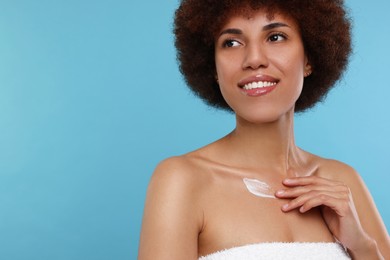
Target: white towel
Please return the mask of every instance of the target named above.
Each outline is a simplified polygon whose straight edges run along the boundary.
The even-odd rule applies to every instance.
[[[272,260],[300,260],[304,259],[323,260],[342,260],[351,259],[341,244],[337,243],[325,243],[320,242],[306,243],[294,242],[290,243],[278,242],[273,243],[262,243],[240,246],[224,250],[204,256],[199,258],[199,260],[260,260],[258,259],[265,260],[269,259]]]

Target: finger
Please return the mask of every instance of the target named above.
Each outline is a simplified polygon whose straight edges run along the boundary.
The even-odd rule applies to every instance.
[[[343,185],[335,184],[337,185],[310,185],[293,187],[285,189],[278,190],[275,194],[276,197],[283,198],[294,198],[302,195],[311,191],[324,191],[339,192],[343,192],[341,193],[348,191],[348,189]]]
[[[349,205],[349,200],[344,198],[343,199],[337,198],[332,197],[325,194],[322,194],[322,195],[314,197],[304,203],[299,209],[300,213],[304,213],[310,210],[315,207],[322,206],[326,206],[333,210],[335,213],[341,217],[346,216],[348,211]]]
[[[331,180],[324,178],[316,176],[309,176],[307,177],[298,177],[288,178],[284,180],[283,179],[283,184],[288,187],[293,186],[303,186],[312,184],[313,185],[341,185],[342,183],[337,181]]]
[[[301,207],[306,203],[311,200],[315,198],[322,198],[325,202],[327,198],[342,199],[344,199],[344,195],[340,195],[339,193],[331,191],[310,191],[292,200],[288,203],[282,206],[282,211],[287,212]]]

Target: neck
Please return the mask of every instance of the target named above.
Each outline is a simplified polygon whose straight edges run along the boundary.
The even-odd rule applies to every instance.
[[[245,168],[268,168],[285,174],[289,168],[301,165],[302,159],[302,151],[296,145],[294,139],[294,112],[293,109],[275,122],[257,124],[248,122],[241,118],[237,117],[236,129],[232,133],[228,135],[226,139],[234,148],[234,158],[230,158],[241,165],[245,165]]]

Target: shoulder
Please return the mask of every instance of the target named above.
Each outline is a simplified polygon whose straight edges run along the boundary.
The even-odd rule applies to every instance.
[[[178,156],[169,158],[164,160],[158,164],[154,171],[150,182],[150,186],[154,188],[159,187],[163,188],[163,187],[180,189],[180,187],[187,189],[197,184],[197,168],[199,167],[193,159],[189,157],[184,155],[185,156]]]
[[[139,259],[183,259],[186,255],[194,259],[197,255],[197,242],[198,234],[203,226],[203,213],[201,205],[199,201],[199,186],[193,167],[194,163],[185,156],[180,156],[167,159],[158,164],[151,178],[147,192],[144,210],[144,214],[140,242]]]
[[[181,174],[185,174],[189,172],[193,163],[189,157],[185,155],[181,155],[183,156],[176,156],[168,158],[160,162],[157,166],[153,175],[158,175]]]
[[[362,186],[362,180],[360,176],[356,170],[351,166],[343,162],[331,159],[327,159],[318,157],[318,165],[317,176],[337,181],[342,182],[348,185],[357,186]]]
[[[200,199],[206,182],[204,172],[195,158],[185,155],[167,158],[159,163],[152,174],[147,192],[147,200],[153,201],[156,206],[172,213],[179,211],[188,212],[193,212],[197,210],[201,213],[201,206]]]
[[[348,187],[355,199],[359,200],[364,199],[361,197],[369,198],[371,196],[362,178],[355,168],[347,164],[337,160],[332,159],[328,159],[317,157],[316,160],[316,164],[318,167],[315,173],[316,176],[327,179],[332,180]]]

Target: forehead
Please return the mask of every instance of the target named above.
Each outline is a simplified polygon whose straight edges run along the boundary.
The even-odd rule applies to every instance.
[[[255,10],[251,9],[245,9],[238,12],[231,12],[226,16],[225,20],[220,29],[221,30],[231,27],[243,26],[258,25],[265,25],[276,22],[285,24],[289,26],[290,28],[295,29],[299,32],[299,28],[295,20],[291,17],[279,11],[274,11],[272,12],[266,9],[260,9]]]

